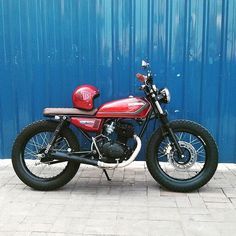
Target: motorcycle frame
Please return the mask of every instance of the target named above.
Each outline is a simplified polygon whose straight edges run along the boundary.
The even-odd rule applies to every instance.
[[[70,126],[70,116],[58,116],[58,117],[53,119],[53,120],[58,122],[58,125],[55,131],[49,144],[46,149],[48,151],[54,143],[56,139],[59,134],[60,130],[66,125]],[[150,120],[152,120],[156,118],[153,113],[153,110],[151,109],[142,125],[141,129],[138,135],[141,139],[142,138],[147,128],[147,126]],[[72,124],[88,141],[92,142],[92,137],[88,132],[84,130],[79,127],[75,126]],[[97,133],[97,135],[101,134],[102,133]],[[104,124],[104,121],[103,122]]]
[[[151,120],[155,119],[160,120],[163,125],[164,129],[163,132],[167,132],[171,135],[172,133],[176,141],[175,135],[174,135],[172,130],[169,125],[169,122],[167,116],[167,112],[159,112],[157,108],[154,104],[159,101],[157,101],[153,99],[152,100],[148,99],[152,106],[146,118],[143,123],[140,131],[138,135],[141,139],[142,138],[145,132],[150,121]],[[57,127],[52,138],[47,147],[45,152],[48,153],[50,149],[53,145],[61,129],[66,125],[70,125],[70,117],[72,116],[57,116],[57,120],[55,117],[55,121],[59,120],[58,126]],[[92,141],[93,136],[92,136],[86,131],[76,126],[74,126],[86,139],[92,143],[93,139]],[[82,154],[84,157],[84,151],[80,152],[71,152],[70,155],[74,155],[79,156]],[[94,153],[90,150],[87,150],[87,152],[91,151],[91,157]],[[97,135],[101,134],[102,133],[97,133]],[[105,120],[107,120],[108,119],[104,119],[103,124]],[[86,154],[88,157],[90,156]],[[173,140],[175,140],[174,139],[170,138]],[[178,143],[177,140],[176,143]]]
[[[177,151],[181,158],[185,157],[184,156],[182,150],[179,144],[176,136],[173,131],[171,127],[167,116],[167,112],[163,110],[160,104],[163,98],[161,94],[158,94],[158,90],[153,84],[153,80],[152,76],[151,71],[148,71],[145,82],[145,85],[141,86],[141,88],[144,92],[146,94],[146,98],[150,104],[152,108],[147,115],[145,120],[143,123],[142,127],[138,136],[142,138],[147,128],[148,123],[153,119],[159,119],[162,124],[162,131],[164,135],[168,134],[171,142],[173,143],[173,146]],[[60,131],[64,125],[66,123],[70,124],[70,118],[75,116],[58,116],[60,121],[55,131],[51,141],[47,146],[45,154],[47,154],[53,145]],[[68,155],[75,155],[74,158],[81,156],[84,158],[95,155],[94,151],[90,150],[85,156],[83,152],[72,152]],[[91,142],[93,142],[93,137],[89,135],[89,133],[82,129],[78,127],[76,127],[81,133],[85,138]],[[103,118],[102,125],[107,119],[109,118]],[[97,117],[96,116],[89,116],[89,118]],[[98,164],[94,162],[94,166]],[[92,163],[86,163],[92,165]],[[102,131],[101,128],[100,135]],[[116,119],[118,118],[113,118]]]

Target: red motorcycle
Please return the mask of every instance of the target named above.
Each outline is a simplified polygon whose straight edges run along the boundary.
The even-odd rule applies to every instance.
[[[159,119],[161,123],[160,127],[150,136],[146,152],[146,162],[148,170],[156,181],[169,190],[184,192],[195,190],[206,184],[212,177],[216,170],[218,162],[218,152],[216,143],[210,133],[202,126],[194,122],[186,120],[178,120],[170,122],[167,117],[167,112],[162,109],[161,105],[170,102],[170,94],[168,88],[158,89],[153,83],[153,77],[148,63],[142,60],[142,67],[147,70],[147,75],[137,74],[136,76],[142,84],[140,88],[145,93],[146,97],[130,97],[106,103],[98,108],[94,108],[94,99],[99,96],[99,90],[90,84],[77,87],[72,96],[74,108],[46,108],[43,115],[50,119],[35,122],[26,127],[15,140],[12,152],[12,161],[15,172],[24,183],[37,190],[51,190],[61,187],[70,181],[75,175],[81,163],[95,166],[103,170],[108,180],[110,180],[105,169],[123,168],[133,162],[141,150],[141,139],[151,119]],[[75,126],[91,144],[90,149],[81,151],[78,139],[70,126]],[[136,124],[141,127],[138,134],[135,130]]]

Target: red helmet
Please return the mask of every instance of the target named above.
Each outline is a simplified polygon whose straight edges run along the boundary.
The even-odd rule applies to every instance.
[[[94,106],[94,102],[93,102],[96,97],[100,95],[100,94],[99,90],[95,87],[90,85],[83,85],[78,87],[77,87],[73,93],[72,97],[73,105],[75,108],[87,110],[92,110]]]

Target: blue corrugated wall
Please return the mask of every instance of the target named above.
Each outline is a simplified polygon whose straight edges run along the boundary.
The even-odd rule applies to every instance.
[[[22,128],[31,122],[42,118],[42,109],[49,106],[56,107],[71,106],[71,93],[78,84],[90,83],[100,88],[102,96],[98,99],[97,104],[113,99],[124,97],[130,94],[141,95],[137,89],[138,83],[133,76],[139,71],[141,59],[148,57],[156,74],[155,81],[160,86],[168,86],[172,93],[172,101],[168,108],[171,119],[186,118],[199,122],[208,128],[217,140],[220,151],[220,161],[225,162],[236,162],[236,107],[235,103],[236,87],[236,0],[230,0],[54,0],[0,0],[0,158],[9,158],[13,140]],[[145,139],[147,139],[153,128],[153,124],[149,129]],[[144,155],[140,155],[139,159],[144,159]]]

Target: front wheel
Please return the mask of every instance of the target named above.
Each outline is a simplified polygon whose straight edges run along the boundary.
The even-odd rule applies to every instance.
[[[151,137],[147,147],[146,161],[148,169],[155,180],[166,188],[172,191],[183,192],[187,192],[195,190],[206,184],[212,177],[217,169],[218,161],[218,151],[217,146],[212,136],[205,128],[198,124],[191,121],[181,120],[170,122],[170,125],[177,138],[184,155],[185,156],[181,158],[168,136],[168,133],[164,132],[162,127],[155,131]]]

